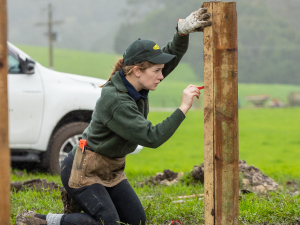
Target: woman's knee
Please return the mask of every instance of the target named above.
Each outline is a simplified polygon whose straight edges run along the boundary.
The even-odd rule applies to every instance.
[[[120,216],[121,222],[126,223],[124,224],[137,225],[145,225],[146,223],[146,215],[144,211],[145,210],[133,210],[135,211],[127,212],[125,215],[124,212],[122,216]]]
[[[106,224],[118,224],[115,222],[120,221],[118,213],[106,190],[102,185],[98,184],[93,184],[93,185],[86,187],[84,191],[80,191],[80,193],[77,193],[76,196],[77,201],[81,206],[82,209],[91,216],[98,221],[103,221],[105,225]]]

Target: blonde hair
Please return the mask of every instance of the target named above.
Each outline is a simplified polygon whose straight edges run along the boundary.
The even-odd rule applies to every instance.
[[[134,65],[130,65],[126,66],[124,63],[123,58],[121,58],[115,63],[115,67],[114,67],[110,76],[106,83],[102,85],[99,87],[102,87],[108,82],[110,81],[112,76],[118,71],[123,70],[123,72],[124,76],[125,76],[132,73],[135,66],[137,66],[140,71],[143,71],[157,64],[153,63],[152,63],[148,61],[144,61],[140,63],[138,63]]]

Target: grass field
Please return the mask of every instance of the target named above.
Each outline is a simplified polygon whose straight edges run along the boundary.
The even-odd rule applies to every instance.
[[[285,187],[285,182],[291,180],[300,181],[300,160],[299,156],[300,146],[299,136],[300,132],[300,108],[262,109],[255,109],[250,103],[245,101],[245,96],[249,95],[268,94],[271,98],[278,98],[287,103],[287,95],[292,91],[300,91],[300,85],[239,84],[239,97],[242,107],[239,111],[239,141],[240,159],[244,159],[250,165],[254,165]],[[156,149],[144,148],[139,154],[127,156],[126,174],[133,187],[136,181],[140,181],[165,169],[170,169],[176,172],[189,172],[194,166],[203,162],[203,140],[204,136],[203,125],[203,110],[192,110],[187,115],[181,126],[168,142]],[[192,199],[181,204],[174,204],[170,198],[182,195],[189,195],[203,193],[203,185],[188,186],[180,183],[173,186],[167,187],[163,186],[154,188],[152,187],[134,188],[141,200],[147,214],[148,224],[165,224],[174,219],[179,219],[185,224],[203,224],[204,207],[203,199]],[[241,196],[239,203],[239,224],[262,224],[266,222],[274,224],[293,224],[300,215],[300,195],[292,196],[286,188],[266,195],[249,194]],[[121,56],[110,54],[92,53],[59,49],[54,50],[54,68],[59,71],[107,79],[115,61]],[[187,63],[181,63],[169,77],[159,85],[157,91],[150,93],[150,107],[179,107],[181,100],[182,91],[189,83],[203,84],[197,81],[196,76]],[[24,209],[36,211],[43,214],[52,213],[62,213],[63,207],[58,191],[51,192],[44,190],[39,192],[29,190],[11,194],[11,220],[14,224],[16,214]],[[19,47],[43,65],[47,66],[47,48],[26,46]],[[13,174],[12,181],[23,181],[33,178],[43,178],[61,184],[60,177],[42,173],[38,174],[27,173],[27,175],[19,177]],[[149,119],[154,124],[158,124],[173,112],[153,112],[149,113]],[[197,105],[203,105],[203,94]]]
[[[287,108],[283,109],[239,109],[239,139],[240,159],[244,159],[250,165],[252,164],[284,186],[285,182],[291,180],[300,181],[300,141],[299,137],[300,131],[300,108]],[[137,181],[143,180],[147,176],[153,175],[157,172],[161,172],[165,169],[170,169],[177,172],[181,171],[186,172],[190,171],[194,165],[203,163],[203,110],[198,110],[190,111],[180,127],[171,139],[157,149],[144,148],[139,154],[127,156],[126,173],[129,180],[132,185]],[[173,219],[179,219],[185,224],[203,224],[203,200],[195,199],[179,204],[172,203],[170,197],[203,193],[203,188],[201,184],[194,186],[187,186],[183,184],[179,184],[169,187],[152,187],[134,188],[141,200],[146,212],[149,224],[164,224]],[[239,203],[239,218],[240,224],[262,224],[267,221],[274,224],[293,224],[300,215],[300,195],[291,196],[287,190],[283,190],[265,195],[259,195],[251,194],[242,196]],[[14,221],[16,214],[23,209],[28,209],[43,213],[54,212],[61,213],[63,208],[58,191],[50,193],[46,190],[41,192],[31,191],[24,191],[11,195],[12,207],[12,221]],[[12,176],[12,181],[23,181],[32,178],[45,178],[49,181],[54,181],[61,184],[59,176],[53,176],[45,174],[29,174],[22,177]],[[150,112],[149,119],[155,124],[159,123],[172,112]]]
[[[300,178],[300,157],[298,157],[300,150],[300,141],[299,137],[300,131],[300,108],[288,108],[284,109],[243,109],[239,110],[239,141],[240,159],[244,159],[248,164],[252,164],[260,168],[266,174],[276,178],[285,177]],[[188,112],[187,116],[180,127],[168,142],[156,149],[152,149],[144,148],[142,152],[136,155],[129,155],[127,158],[127,165],[126,172],[131,177],[135,177],[141,174],[146,175],[154,174],[165,169],[170,169],[177,172],[182,171],[188,171],[192,169],[194,165],[202,163],[204,159],[204,154],[203,145],[204,147],[203,113],[202,109]],[[150,112],[149,119],[155,124],[166,118],[172,112]]]
[[[54,69],[59,71],[106,79],[108,78],[115,62],[121,56],[112,54],[94,53],[61,49],[54,49]],[[183,89],[191,83],[198,85],[203,85],[203,83],[197,81],[197,77],[188,64],[184,63],[180,63],[180,65],[172,72],[168,78],[159,85],[156,91],[150,93],[150,107],[179,107],[181,100],[181,96]],[[245,96],[250,95],[259,95],[266,94],[270,96],[270,99],[277,98],[286,103],[288,94],[292,91],[300,91],[300,85],[279,85],[274,84],[270,85],[266,84],[239,84],[239,96],[241,107],[245,107],[249,108],[253,107],[251,103],[245,100]],[[48,55],[47,48],[34,46],[18,45],[19,48],[43,65],[47,67],[48,65]],[[203,105],[203,95],[202,95],[197,105]]]

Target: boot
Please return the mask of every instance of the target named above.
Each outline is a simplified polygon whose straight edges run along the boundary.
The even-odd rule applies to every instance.
[[[17,215],[16,218],[16,225],[47,225],[46,217],[47,216],[42,214],[38,214],[35,212],[30,211],[28,212],[23,212]]]

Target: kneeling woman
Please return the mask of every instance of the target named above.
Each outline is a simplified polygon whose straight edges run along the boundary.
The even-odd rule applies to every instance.
[[[62,182],[67,192],[76,203],[85,213],[77,213],[64,215],[60,214],[52,214],[44,215],[34,214],[33,218],[43,220],[49,224],[59,224],[63,225],[78,224],[130,224],[134,225],[145,224],[146,216],[140,200],[127,180],[124,172],[126,155],[134,151],[138,145],[153,148],[157,148],[171,137],[184,119],[186,114],[192,105],[194,96],[199,98],[200,92],[197,85],[189,85],[183,92],[181,105],[167,118],[161,123],[154,126],[146,119],[149,111],[148,96],[149,90],[155,91],[160,82],[168,76],[178,64],[188,48],[189,33],[208,26],[210,22],[200,20],[209,17],[209,14],[205,13],[205,9],[199,9],[184,20],[179,20],[177,31],[172,40],[161,50],[158,45],[152,41],[139,39],[133,42],[125,51],[122,59],[117,62],[109,80],[103,87],[101,97],[97,102],[90,124],[84,132],[83,137],[87,142],[87,146],[83,149],[78,147],[69,153],[62,164],[61,175]]]

